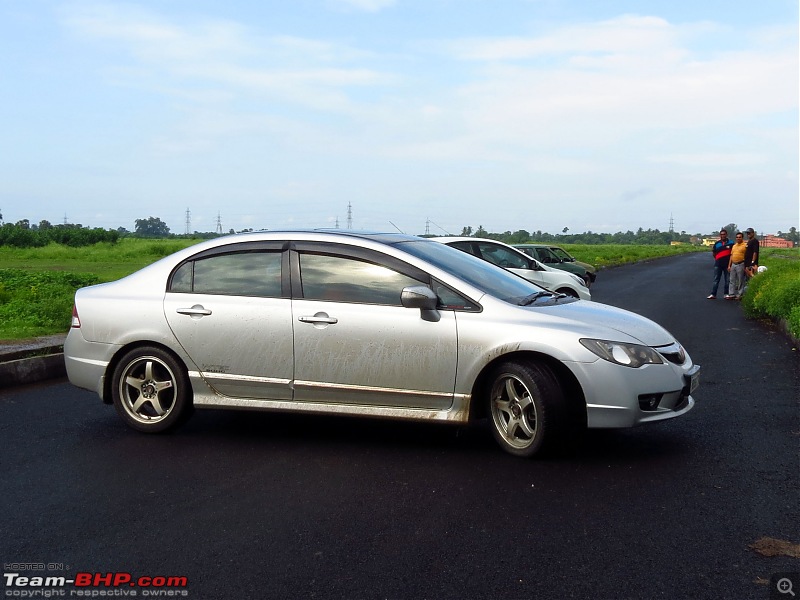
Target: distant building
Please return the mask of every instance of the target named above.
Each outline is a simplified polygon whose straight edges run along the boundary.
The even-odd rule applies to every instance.
[[[782,248],[793,248],[793,243],[792,241],[777,237],[773,235],[768,234],[759,238],[760,245],[761,247]]]

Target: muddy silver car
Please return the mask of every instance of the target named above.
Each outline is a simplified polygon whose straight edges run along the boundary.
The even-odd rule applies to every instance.
[[[368,234],[340,230],[256,233],[223,237],[187,248],[116,282],[77,290],[71,328],[64,347],[68,377],[74,385],[97,392],[105,403],[113,403],[125,423],[142,432],[164,432],[182,423],[195,408],[230,408],[363,416],[461,423],[487,417],[496,440],[508,452],[525,457],[562,444],[582,429],[627,427],[681,416],[693,408],[699,369],[672,335],[654,322],[630,312],[553,293],[484,260],[431,240],[397,234]]]

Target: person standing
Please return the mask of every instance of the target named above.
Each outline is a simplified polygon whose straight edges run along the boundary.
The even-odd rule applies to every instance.
[[[746,233],[748,238],[744,261],[746,278],[749,278],[756,274],[758,267],[758,261],[760,246],[759,240],[755,237],[755,231],[751,228],[747,228]]]
[[[716,299],[720,281],[724,277],[724,283],[723,294],[729,287],[729,273],[728,268],[731,249],[733,242],[728,239],[727,229],[722,228],[719,233],[720,239],[713,244],[712,248],[712,252],[714,259],[714,275],[711,293],[707,298],[710,299]]]
[[[747,246],[744,241],[744,234],[738,231],[735,236],[736,240],[734,244],[731,248],[731,252],[729,260],[728,270],[730,273],[729,290],[724,299],[733,299],[740,300],[743,293],[746,281],[745,274],[745,257]]]

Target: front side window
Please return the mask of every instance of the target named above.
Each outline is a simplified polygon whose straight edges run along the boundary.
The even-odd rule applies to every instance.
[[[187,262],[174,272],[169,291],[176,292],[241,296],[272,297],[281,297],[281,252],[243,252],[216,255]]]
[[[554,253],[554,254],[560,258],[568,261],[572,261],[573,259],[571,255],[570,255],[564,250],[560,248],[556,247],[555,247],[551,249]]]
[[[342,302],[393,305],[401,306],[401,291],[407,286],[420,285],[422,282],[382,265],[349,257],[312,253],[299,253],[303,297],[307,299]]]
[[[479,247],[482,257],[489,262],[504,268],[513,268],[526,269],[530,268],[528,263],[524,257],[517,253],[504,247],[491,244],[479,243]]]

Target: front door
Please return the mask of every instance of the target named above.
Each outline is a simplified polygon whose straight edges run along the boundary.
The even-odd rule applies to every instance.
[[[317,252],[310,246],[293,256],[299,267],[301,287],[295,290],[292,306],[295,335],[295,400],[299,401],[442,410],[452,406],[455,383],[457,356],[456,320],[454,312],[442,311],[439,321],[422,320],[420,309],[403,308],[399,299],[404,287],[426,283],[424,275],[402,267],[378,253],[371,255],[360,250],[356,255],[349,254],[345,245],[336,254]]]

